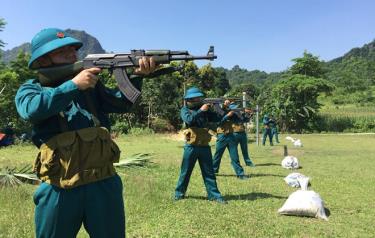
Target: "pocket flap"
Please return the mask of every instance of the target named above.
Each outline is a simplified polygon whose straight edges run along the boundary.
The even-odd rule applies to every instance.
[[[92,141],[96,139],[98,135],[98,128],[94,127],[89,127],[91,128],[87,128],[81,129],[76,131],[79,136],[82,140],[87,142]]]
[[[111,136],[108,130],[106,130],[108,129],[104,127],[101,127],[97,128],[97,130],[99,138],[106,140],[110,140],[111,138]]]
[[[72,145],[74,143],[75,139],[76,136],[74,131],[68,131],[70,132],[65,132],[57,135],[51,139],[46,144],[56,145],[58,147],[64,147]],[[56,149],[54,146],[51,146],[51,148]]]

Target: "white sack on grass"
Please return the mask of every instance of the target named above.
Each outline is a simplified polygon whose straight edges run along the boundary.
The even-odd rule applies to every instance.
[[[293,139],[295,138],[293,138],[289,136],[285,137],[286,140],[290,140],[292,142],[296,141]]]
[[[282,160],[281,164],[283,168],[290,169],[298,169],[299,167],[299,163],[297,158],[293,156],[287,156]]]
[[[285,139],[291,141],[295,147],[303,147],[303,145],[300,139],[295,138],[288,136],[286,137],[285,138]]]
[[[302,180],[300,179],[307,179],[307,183],[308,183],[309,177],[306,176],[300,173],[290,173],[289,175],[284,178],[284,180],[289,186],[297,188],[301,187],[300,181]]]
[[[292,193],[282,207],[278,211],[279,214],[285,215],[306,216],[319,218],[328,221],[328,218],[325,213],[324,207],[324,203],[319,194],[313,191],[308,191],[307,189],[309,178],[305,177],[306,178],[298,178],[300,184],[302,189]]]
[[[301,141],[302,140],[298,139],[294,141],[293,144],[295,147],[302,147],[303,146]]]

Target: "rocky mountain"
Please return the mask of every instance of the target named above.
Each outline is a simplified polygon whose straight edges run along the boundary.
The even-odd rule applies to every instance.
[[[344,62],[354,58],[359,59],[361,59],[369,61],[375,61],[375,40],[371,42],[362,46],[363,47],[357,47],[352,49],[348,52],[342,56],[327,62],[329,64],[335,64]]]
[[[105,53],[105,51],[97,39],[84,31],[75,30],[71,29],[64,30],[73,37],[83,42],[83,46],[78,52],[79,59],[80,59],[84,58],[87,54],[92,53],[90,54],[97,53]],[[2,58],[1,60],[6,63],[8,63],[17,57],[17,54],[21,51],[23,51],[30,54],[31,52],[31,47],[30,43],[25,43],[21,45],[10,50],[2,51],[1,52]]]

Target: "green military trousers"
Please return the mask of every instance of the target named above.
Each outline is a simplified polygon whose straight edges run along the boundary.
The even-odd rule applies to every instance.
[[[193,169],[197,160],[198,160],[209,200],[215,200],[223,198],[217,187],[216,178],[213,170],[212,161],[212,157],[211,150],[209,146],[198,146],[186,144],[184,147],[184,150],[179,179],[175,191],[175,198],[184,197],[186,192]]]
[[[109,178],[70,189],[63,189],[47,183],[42,183],[38,188],[34,194],[35,212],[35,216],[36,238],[75,238],[82,224],[91,238],[125,238],[125,217],[122,191],[123,187],[120,177],[116,175]]]
[[[278,131],[276,127],[272,127],[271,132],[273,137],[274,135],[276,143],[280,143],[279,140],[278,135]]]
[[[237,176],[242,176],[244,175],[244,171],[241,165],[240,164],[237,146],[235,138],[233,134],[234,133],[231,133],[227,134],[221,133],[217,135],[216,148],[216,149],[213,160],[213,166],[215,173],[218,173],[220,167],[221,159],[226,148],[228,148],[231,161],[231,164]]]
[[[264,128],[263,131],[263,136],[262,145],[265,145],[266,140],[267,136],[269,137],[269,141],[271,146],[273,146],[273,142],[272,141],[273,137],[272,133],[271,128]]]
[[[240,145],[240,146],[245,164],[248,166],[254,166],[254,163],[251,161],[248,150],[248,143],[247,136],[246,132],[234,132],[233,134],[236,142],[236,146],[238,146],[239,143]]]

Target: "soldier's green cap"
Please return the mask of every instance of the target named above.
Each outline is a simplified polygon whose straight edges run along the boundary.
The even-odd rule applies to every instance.
[[[189,99],[198,97],[202,97],[205,95],[196,87],[193,87],[189,88],[186,92],[186,96],[185,94],[184,99]]]
[[[232,102],[229,106],[229,109],[237,109],[239,106],[237,104],[233,103]]]
[[[61,47],[71,45],[75,46],[77,50],[83,45],[82,42],[72,37],[62,30],[57,28],[46,28],[37,33],[34,37],[31,42],[31,57],[27,66],[31,69],[35,69],[40,68],[35,62],[38,58],[52,51]]]

